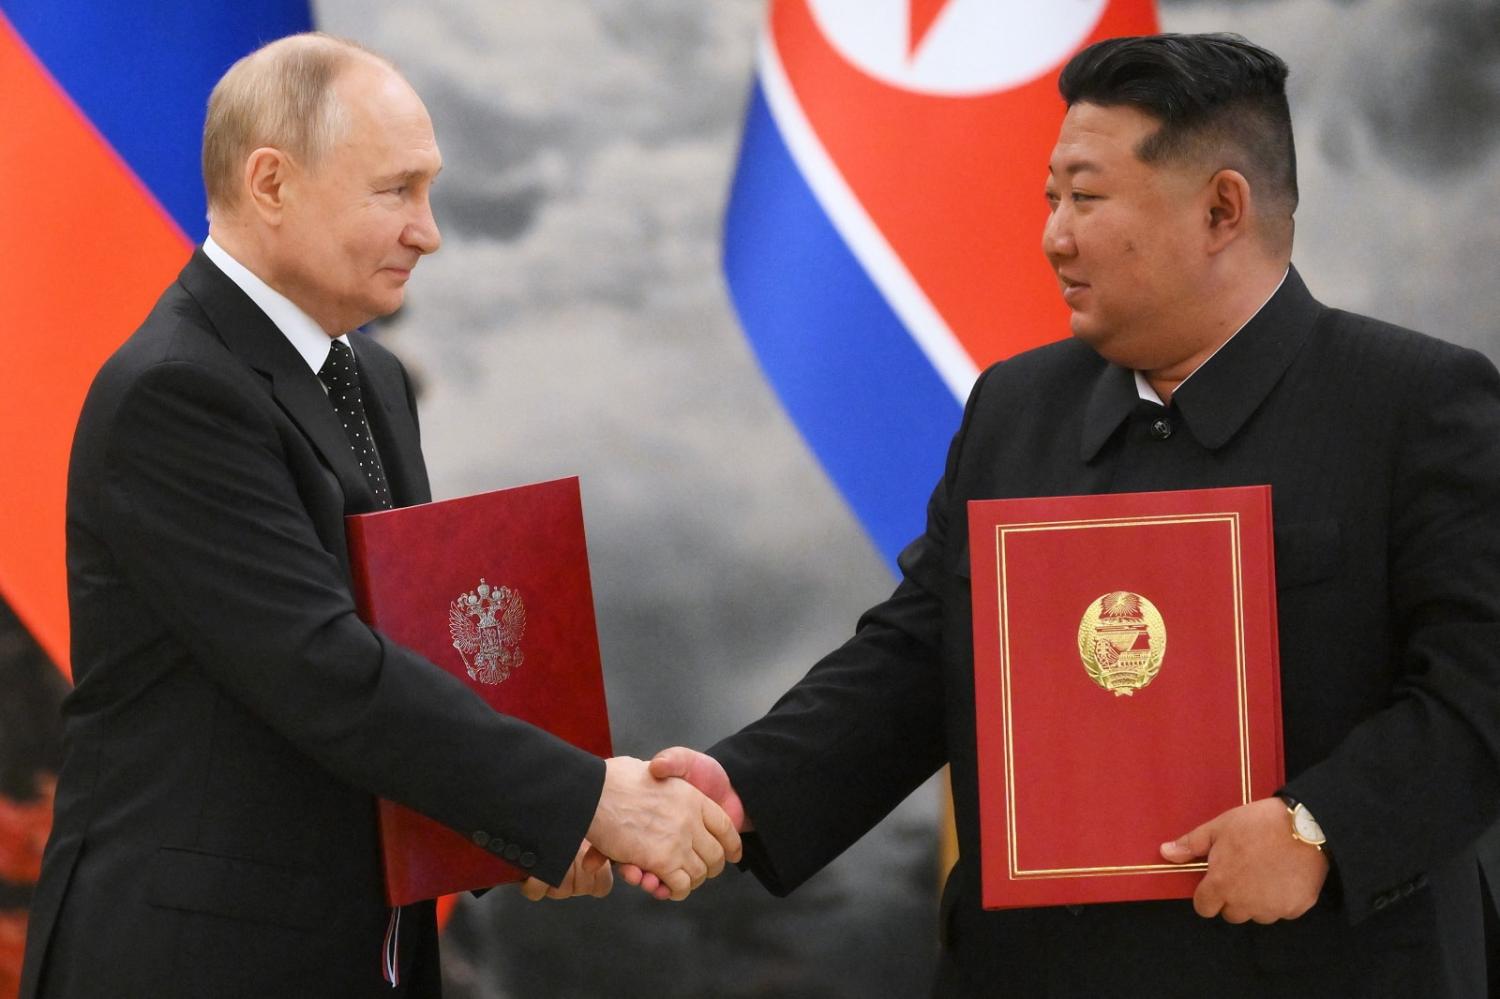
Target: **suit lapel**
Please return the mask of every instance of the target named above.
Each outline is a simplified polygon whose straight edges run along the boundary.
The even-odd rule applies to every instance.
[[[273,397],[306,437],[338,480],[344,492],[346,512],[355,513],[378,509],[375,497],[354,457],[348,439],[319,380],[293,346],[246,294],[207,258],[198,248],[178,279],[203,309],[227,347],[270,380]]]

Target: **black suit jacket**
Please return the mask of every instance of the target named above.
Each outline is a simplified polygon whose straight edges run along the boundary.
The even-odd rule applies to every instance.
[[[891,598],[866,613],[849,643],[824,659],[763,718],[715,747],[756,824],[750,865],[773,891],[790,891],[861,835],[942,763],[951,762],[961,859],[945,892],[943,994],[1070,996],[1482,996],[1482,936],[1473,843],[1500,811],[1500,380],[1489,361],[1469,350],[1317,304],[1294,271],[1264,310],[1175,393],[1170,409],[1139,400],[1132,377],[1075,340],[1048,346],[996,365],[979,378],[929,508],[926,531],[900,557],[903,579]],[[1185,901],[986,912],[980,908],[967,504],[972,499],[1264,484],[1273,486],[1287,790],[1306,803],[1328,834],[1335,871],[1318,905],[1301,919],[1269,926],[1202,920]],[[1165,440],[1150,431],[1161,417],[1175,428]]]
[[[54,827],[34,897],[21,996],[74,997],[385,996],[381,961],[388,923],[378,856],[375,796],[399,800],[501,851],[514,843],[533,874],[555,884],[564,874],[592,816],[603,780],[603,761],[491,710],[444,671],[360,623],[352,604],[343,517],[375,508],[374,500],[317,376],[251,300],[198,251],[138,330],[104,366],[88,394],[75,437],[66,507],[74,689],[64,705],[66,757],[59,779]],[[430,499],[410,384],[396,359],[367,337],[352,337],[371,426],[398,506]],[[403,910],[400,961],[407,994],[436,995],[438,984],[431,903]]]

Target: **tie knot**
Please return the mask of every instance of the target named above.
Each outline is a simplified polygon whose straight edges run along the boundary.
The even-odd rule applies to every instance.
[[[329,355],[317,375],[331,391],[345,391],[356,388],[358,384],[354,355],[351,349],[340,340],[332,340]]]

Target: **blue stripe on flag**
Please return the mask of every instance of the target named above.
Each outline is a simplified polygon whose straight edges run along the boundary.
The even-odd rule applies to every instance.
[[[737,313],[766,373],[797,426],[893,570],[898,551],[922,530],[927,497],[942,472],[948,444],[961,419],[961,407],[834,227],[793,160],[772,115],[761,86],[756,86],[748,112],[741,154],[726,215],[723,265]]]
[[[248,3],[195,0],[152,0],[148,2],[86,2],[82,0],[0,0],[0,8],[33,52],[192,240],[200,241],[207,233],[200,167],[202,130],[208,96],[214,83],[233,62],[266,41],[311,27],[308,0],[258,0]]]

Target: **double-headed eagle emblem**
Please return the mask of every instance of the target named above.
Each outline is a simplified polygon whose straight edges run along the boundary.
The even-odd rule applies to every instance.
[[[520,593],[506,586],[491,586],[482,577],[480,584],[473,590],[460,595],[450,606],[449,623],[453,646],[464,660],[469,678],[484,684],[500,684],[525,661],[520,643],[526,629],[526,608]]]
[[[1095,683],[1119,696],[1129,696],[1150,683],[1160,670],[1165,651],[1167,634],[1164,620],[1155,606],[1143,596],[1127,591],[1113,591],[1090,603],[1081,620],[1078,632],[1078,649],[1086,671]]]

